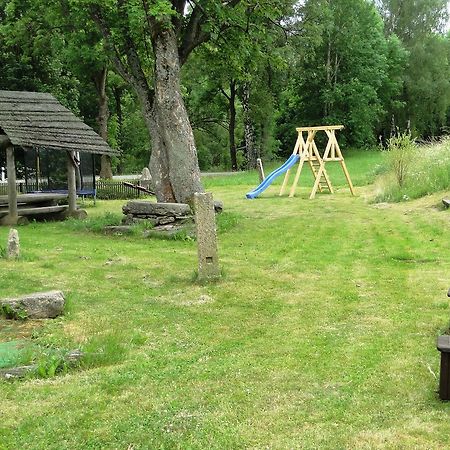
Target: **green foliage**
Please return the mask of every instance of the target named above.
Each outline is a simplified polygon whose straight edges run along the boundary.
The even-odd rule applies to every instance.
[[[15,340],[11,340],[4,342],[0,342],[0,368],[6,368],[19,366],[29,364],[32,360],[35,347],[34,345],[23,339]]]
[[[107,93],[110,113],[108,141],[112,147],[122,150],[122,157],[113,160],[113,169],[119,173],[139,172],[148,165],[151,148],[148,130],[137,95],[127,78],[123,79],[114,63],[116,55],[127,67],[129,43],[133,44],[150,91],[154,86],[154,59],[152,43],[152,25],[177,28],[179,44],[196,4],[201,12],[202,30],[208,40],[192,53],[182,70],[182,89],[197,142],[199,163],[202,170],[230,168],[228,92],[231,80],[237,85],[235,134],[240,168],[246,164],[242,95],[243,85],[250,86],[249,116],[255,133],[256,145],[265,160],[290,153],[295,126],[308,124],[343,123],[346,127],[341,140],[342,144],[371,147],[380,140],[385,143],[394,129],[410,129],[415,136],[425,138],[443,135],[450,123],[450,35],[445,33],[447,17],[445,0],[411,0],[409,7],[404,7],[402,0],[335,0],[309,0],[302,2],[266,0],[257,4],[241,2],[232,7],[226,2],[202,0],[183,10],[184,18],[171,0],[152,1],[146,12],[146,2],[126,2],[121,6],[108,0],[74,0],[53,3],[40,0],[0,0],[0,64],[2,68],[1,89],[50,91],[66,106],[79,115],[91,126],[97,129],[98,95],[93,79],[105,66],[109,66]],[[106,42],[92,11],[101,11],[110,31],[110,41]]]
[[[431,208],[440,195],[407,204],[394,204],[381,211],[363,201],[370,189],[361,185],[379,161],[380,152],[358,151],[345,158],[360,197],[355,199],[344,190],[308,201],[309,185],[302,183],[295,199],[280,198],[275,187],[253,202],[243,196],[258,181],[256,171],[210,179],[214,196],[224,201],[227,212],[240,215],[238,225],[219,237],[219,258],[227,273],[219,282],[202,285],[191,282],[197,256],[194,242],[110,239],[93,233],[82,235],[67,228],[64,223],[37,224],[23,233],[36,260],[13,265],[0,259],[2,292],[14,296],[49,284],[70,292],[71,310],[64,318],[39,324],[33,341],[45,348],[80,348],[89,355],[80,368],[61,378],[0,384],[1,412],[0,447],[12,449],[182,448],[200,449],[269,448],[343,449],[362,448],[447,448],[450,434],[448,407],[436,397],[439,361],[434,338],[448,328],[448,214]],[[120,213],[122,201],[100,202],[91,214]],[[0,228],[0,243],[6,239],[8,229]],[[332,181],[341,170],[338,163]],[[2,341],[5,327],[0,326]]]
[[[398,202],[417,198],[450,189],[450,143],[448,138],[439,143],[414,146],[409,137],[401,136],[395,140],[393,150],[386,152],[386,158],[383,171],[378,180],[379,190],[375,201],[382,202]]]
[[[0,306],[0,316],[4,316],[6,319],[25,320],[27,319],[27,311],[22,308],[14,308],[10,306],[12,305],[7,304],[3,304],[1,305]]]
[[[311,41],[312,50],[296,63],[296,69],[285,93],[282,119],[291,125],[291,130],[300,125],[344,124],[346,128],[344,134],[347,143],[359,146],[374,144],[374,130],[383,114],[382,92],[385,83],[388,79],[388,45],[383,33],[383,23],[374,6],[365,0],[339,0],[332,2],[323,2],[319,17],[316,21],[316,32],[321,38]],[[305,3],[305,10],[311,14],[316,14],[317,1],[311,0]],[[400,87],[391,82],[391,90],[395,91]]]
[[[107,212],[102,215],[98,216],[91,216],[83,220],[72,218],[70,218],[64,222],[67,228],[76,231],[87,231],[99,233],[103,232],[104,228],[107,226],[115,226],[121,224],[122,215],[115,213]]]
[[[51,378],[58,374],[63,373],[67,371],[68,367],[67,361],[65,359],[65,353],[62,349],[46,348],[41,350],[36,362],[37,364],[36,375],[42,378]]]
[[[387,161],[389,169],[393,172],[394,175],[399,187],[402,188],[406,181],[409,174],[410,167],[414,160],[414,159],[418,157],[417,150],[415,143],[409,134],[404,133],[397,136],[391,137],[388,143],[388,149],[387,147],[388,154]]]
[[[410,128],[416,134],[425,138],[443,134],[450,102],[450,34],[444,35],[448,17],[447,0],[413,0],[408,8],[403,7],[401,0],[378,0],[378,5],[384,19],[386,34],[397,36],[407,53],[406,61],[402,66],[402,79],[404,87],[398,99],[401,103],[394,107],[389,108],[388,116],[393,117],[395,121],[395,125],[403,129]]]
[[[221,213],[216,215],[216,220],[217,230],[219,234],[224,233],[238,226],[239,222],[242,218],[241,214],[225,211]]]

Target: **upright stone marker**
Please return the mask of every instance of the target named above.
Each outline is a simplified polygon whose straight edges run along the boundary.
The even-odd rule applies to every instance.
[[[199,280],[208,280],[220,277],[220,271],[218,259],[217,241],[214,204],[212,193],[195,193],[194,198],[195,217],[198,251],[198,276]]]
[[[150,189],[152,182],[152,178],[149,169],[146,167],[143,168],[140,180],[140,185],[145,188],[148,189]]]
[[[7,255],[6,255],[8,259],[18,258],[20,256],[20,252],[19,235],[17,230],[13,228],[11,228],[9,232],[8,238],[7,249]]]

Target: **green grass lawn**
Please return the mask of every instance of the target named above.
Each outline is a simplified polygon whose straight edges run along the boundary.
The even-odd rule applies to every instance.
[[[329,172],[338,189],[336,195],[320,195],[309,201],[310,177],[302,178],[297,198],[277,197],[280,182],[266,191],[261,198],[250,201],[243,196],[258,184],[255,172],[204,180],[209,190],[225,202],[225,214],[220,221],[231,224],[219,235],[220,260],[225,274],[219,283],[195,285],[196,245],[193,241],[175,241],[109,236],[75,230],[71,223],[33,224],[19,229],[23,256],[19,261],[0,260],[0,293],[7,297],[39,290],[62,289],[68,298],[67,315],[53,321],[12,325],[0,321],[0,341],[32,338],[34,346],[72,350],[79,347],[88,354],[84,366],[50,378],[36,378],[15,382],[0,382],[0,449],[210,449],[261,448],[280,449],[443,449],[450,443],[450,405],[439,401],[436,392],[440,358],[435,347],[436,337],[448,328],[449,310],[446,292],[450,284],[449,213],[436,208],[442,194],[411,202],[378,207],[368,203],[378,153],[354,152],[346,159],[359,196],[351,198],[336,167]],[[110,201],[88,210],[91,217],[120,211],[122,201]],[[8,230],[0,227],[0,242],[5,242]]]

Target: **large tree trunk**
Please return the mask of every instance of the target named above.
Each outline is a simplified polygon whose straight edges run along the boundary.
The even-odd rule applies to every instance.
[[[247,158],[247,165],[249,169],[255,169],[257,166],[257,159],[260,157],[258,149],[255,142],[255,133],[250,111],[250,88],[248,84],[249,83],[245,83],[243,88],[242,103],[244,114],[244,130],[245,142]]]
[[[229,103],[229,115],[230,113],[229,122],[229,146],[231,162],[231,167],[232,171],[237,171],[238,168],[237,163],[236,144],[235,139],[236,117],[236,108],[235,104],[236,92],[236,84],[233,79],[230,83],[230,96],[228,97]]]
[[[108,70],[106,66],[101,71],[94,74],[94,82],[98,96],[98,103],[99,107],[97,120],[99,129],[99,134],[106,142],[108,137],[108,122],[109,116],[108,99],[106,93],[107,72]],[[104,179],[111,179],[113,178],[110,155],[101,155],[101,162],[100,177]]]
[[[146,112],[146,121],[151,135],[152,151],[150,162],[150,169],[158,201],[186,203],[191,201],[194,193],[203,191],[200,179],[200,174],[194,137],[180,90],[180,64],[177,45],[177,37],[172,29],[163,29],[153,38],[153,43],[155,58],[155,76],[154,97],[150,110]],[[147,108],[151,105],[147,101]]]

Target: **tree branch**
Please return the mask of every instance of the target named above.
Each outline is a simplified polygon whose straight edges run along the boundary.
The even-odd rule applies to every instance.
[[[222,87],[219,89],[222,94],[223,94],[230,102],[231,98],[223,88]]]
[[[210,39],[211,34],[202,30],[202,26],[208,21],[208,14],[202,6],[194,0],[188,0],[195,5],[193,9],[183,34],[182,41],[179,50],[180,65],[183,65],[186,61],[189,55],[196,47]],[[231,0],[221,4],[228,8],[233,8],[239,4],[241,0]],[[218,28],[219,34],[231,26],[227,24],[224,24]]]
[[[182,65],[186,62],[187,58],[194,48],[209,39],[210,35],[201,29],[207,18],[206,14],[201,6],[196,5],[193,10],[183,36],[182,42],[179,48],[179,52],[180,64]]]
[[[133,84],[134,81],[132,75],[128,71],[126,67],[120,58],[120,55],[118,50],[112,41],[111,33],[109,28],[106,24],[101,13],[100,9],[97,5],[91,7],[90,15],[93,21],[97,24],[104,39],[107,47],[112,51],[112,55],[110,57],[113,63],[115,68],[121,77],[130,84]]]

